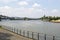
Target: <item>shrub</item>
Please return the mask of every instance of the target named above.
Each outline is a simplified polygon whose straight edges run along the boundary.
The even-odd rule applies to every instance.
[[[1,25],[0,28],[2,27]]]

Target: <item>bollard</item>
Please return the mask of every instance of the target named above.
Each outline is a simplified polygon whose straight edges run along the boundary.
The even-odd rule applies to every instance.
[[[32,33],[32,40],[34,36],[34,34],[33,33],[34,33],[33,31]]]
[[[11,26],[11,30],[12,32],[12,28]]]
[[[46,40],[46,35],[45,33],[44,38]]]
[[[12,28],[12,33],[13,31],[13,26]]]
[[[38,40],[39,40],[39,32],[38,34]]]
[[[20,31],[20,36],[21,34],[21,29]]]
[[[14,27],[14,31],[15,33],[15,29]]]
[[[17,30],[17,35],[18,33],[18,28]]]
[[[27,31],[27,36],[29,39],[29,31]]]
[[[25,29],[23,32],[23,36],[25,36]]]
[[[55,36],[53,36],[53,40],[55,40]]]

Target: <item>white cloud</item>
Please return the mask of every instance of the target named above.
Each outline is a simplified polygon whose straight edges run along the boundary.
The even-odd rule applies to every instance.
[[[37,3],[35,3],[31,6],[35,8],[37,7],[38,8],[42,7],[41,6],[41,5]]]
[[[56,9],[54,9],[50,12],[54,13],[58,13],[59,11]]]
[[[21,1],[17,3],[19,4],[17,5],[24,6],[28,5],[29,4],[25,1]]]
[[[60,16],[60,11],[57,9],[53,9],[49,11],[48,16]]]
[[[32,1],[30,0],[23,0],[26,1]]]
[[[40,4],[33,2],[35,4],[32,4],[32,0],[19,0],[20,1],[18,2],[18,0],[4,0],[0,0],[0,2],[7,3],[15,1],[17,1],[18,3],[16,4],[21,8],[16,8],[8,7],[11,5],[8,6],[0,7],[0,14],[11,16],[15,16],[26,17],[40,17],[44,15],[44,14],[47,15],[51,15],[53,16],[56,15],[54,16],[59,15],[60,17],[59,13],[60,15],[60,11],[56,9],[50,10],[52,11],[45,9],[47,8],[43,8]],[[30,1],[31,3],[29,6]],[[14,6],[16,6],[15,4]],[[29,3],[28,4],[28,2],[29,2]],[[32,6],[31,7],[31,5],[32,5]],[[30,7],[30,8],[29,9],[29,7]]]
[[[41,17],[42,15],[43,10],[41,9],[29,8],[21,8],[23,7],[19,8],[14,8],[7,6],[3,6],[5,7],[0,7],[0,12],[3,12],[1,13],[0,14],[1,14],[9,16],[13,16],[24,17]]]
[[[12,7],[6,6],[0,8],[6,9],[10,9]]]
[[[12,8],[8,6],[3,6],[5,7],[0,7],[0,11],[1,13],[0,14],[5,15],[10,15],[10,14],[12,10]]]
[[[7,3],[14,1],[18,1],[16,0],[0,0],[0,2]]]

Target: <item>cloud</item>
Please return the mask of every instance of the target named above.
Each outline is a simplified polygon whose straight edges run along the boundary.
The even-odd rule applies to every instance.
[[[58,9],[53,9],[51,12],[52,16],[60,16],[60,13]]]
[[[41,17],[42,15],[43,10],[42,9],[38,9],[31,7],[33,8],[21,8],[23,7],[18,8],[14,8],[7,6],[3,6],[5,7],[0,7],[0,12],[3,12],[1,13],[0,14],[1,14],[9,16],[13,16],[24,17],[29,17],[36,18],[34,17],[38,18],[36,17]]]
[[[0,11],[1,13],[0,14],[10,16],[8,15],[12,15],[12,10],[13,12],[12,8],[8,6],[3,6],[5,7],[0,7]]]
[[[6,6],[0,8],[4,9],[10,9],[12,7]]]
[[[47,12],[49,13],[46,15],[51,16],[60,16],[60,11],[57,9],[53,9]]]
[[[25,1],[32,1],[30,0],[22,0]]]
[[[4,7],[1,7],[0,8],[0,14],[11,16],[15,16],[24,17],[40,17],[44,15],[45,14],[46,15],[50,15],[54,16],[59,15],[60,17],[59,13],[60,15],[60,11],[57,9],[48,10],[45,8],[43,8],[41,4],[39,3],[41,2],[36,2],[39,0],[35,1],[37,0],[0,0],[0,1],[3,5],[0,5]],[[9,6],[4,6],[4,4],[4,3],[8,3],[7,4],[5,4]],[[9,3],[9,2],[13,2],[14,3]],[[47,1],[51,1],[53,0],[49,0]],[[15,1],[16,1],[16,2],[15,3]],[[12,7],[9,7],[10,6]],[[14,8],[13,9],[13,7],[14,7]],[[17,7],[18,7],[18,8],[17,9]]]
[[[35,3],[31,6],[34,8],[41,8],[41,5],[37,3]]]
[[[4,3],[8,3],[14,1],[18,1],[16,0],[0,0],[0,2]]]
[[[24,6],[28,5],[29,4],[25,1],[21,1],[17,3],[19,4],[17,5]]]
[[[60,12],[56,9],[54,9],[50,12],[53,13],[57,13]]]

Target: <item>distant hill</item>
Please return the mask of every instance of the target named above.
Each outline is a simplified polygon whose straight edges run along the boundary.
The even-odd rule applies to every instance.
[[[22,17],[24,18],[20,17],[11,17],[3,15],[0,15],[0,19],[3,20],[8,20],[6,19],[11,20],[40,20],[40,18],[34,18]]]

